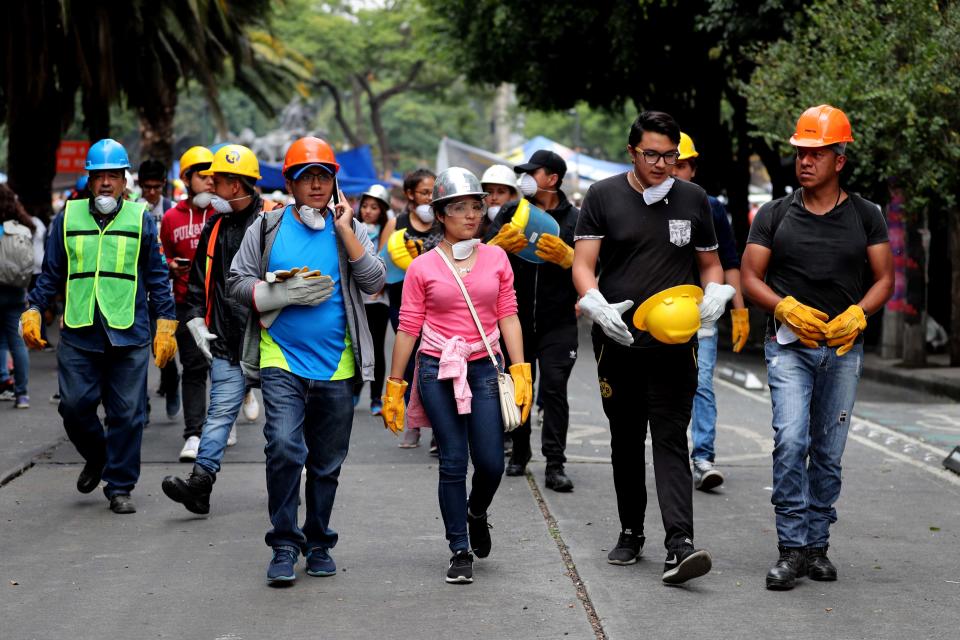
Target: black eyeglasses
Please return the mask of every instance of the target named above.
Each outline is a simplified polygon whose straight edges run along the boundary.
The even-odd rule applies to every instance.
[[[635,150],[635,152],[643,157],[644,161],[648,164],[653,165],[657,164],[661,157],[666,165],[674,165],[678,162],[680,155],[679,151],[674,150],[663,153],[651,150]]]

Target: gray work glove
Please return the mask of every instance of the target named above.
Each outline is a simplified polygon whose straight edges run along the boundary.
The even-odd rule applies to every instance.
[[[333,292],[333,279],[327,275],[304,277],[299,274],[281,282],[268,283],[263,281],[256,283],[254,290],[254,303],[261,316],[270,311],[279,310],[291,305],[316,306],[330,298]]]
[[[217,339],[219,337],[210,332],[203,317],[198,317],[192,319],[187,322],[187,327],[197,346],[209,363],[212,363],[212,356],[209,345],[210,341]]]
[[[578,301],[581,312],[597,324],[606,335],[621,345],[630,346],[633,342],[633,336],[621,316],[634,305],[632,299],[612,304],[608,303],[598,289],[591,289]]]

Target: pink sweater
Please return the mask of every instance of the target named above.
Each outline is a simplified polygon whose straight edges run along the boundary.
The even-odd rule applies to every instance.
[[[455,279],[435,249],[415,259],[410,265],[405,275],[400,313],[399,330],[418,337],[425,321],[446,339],[459,335],[469,343],[480,341],[481,337]],[[499,320],[517,313],[516,295],[513,287],[514,275],[506,254],[501,248],[481,244],[477,246],[478,256],[470,273],[461,276],[487,335],[493,333]],[[471,356],[471,360],[488,357],[485,350]],[[440,351],[423,349],[428,355],[440,357]]]

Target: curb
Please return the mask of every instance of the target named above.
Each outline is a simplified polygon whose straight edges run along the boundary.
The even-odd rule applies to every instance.
[[[932,380],[911,375],[907,372],[892,368],[869,367],[865,364],[863,368],[862,377],[870,380],[946,397],[956,401],[960,401],[960,385],[944,380]]]
[[[39,447],[28,453],[26,461],[16,465],[12,468],[6,469],[0,471],[0,489],[25,473],[36,464],[38,460],[50,454],[59,446],[69,439],[65,436],[61,436],[52,443]]]

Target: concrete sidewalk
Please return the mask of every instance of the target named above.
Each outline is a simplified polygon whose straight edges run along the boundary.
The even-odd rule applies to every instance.
[[[949,367],[949,356],[945,354],[936,354],[928,355],[928,366],[919,368],[905,368],[900,360],[884,359],[873,353],[865,354],[863,377],[865,378],[893,385],[942,396],[960,401],[960,367]]]

